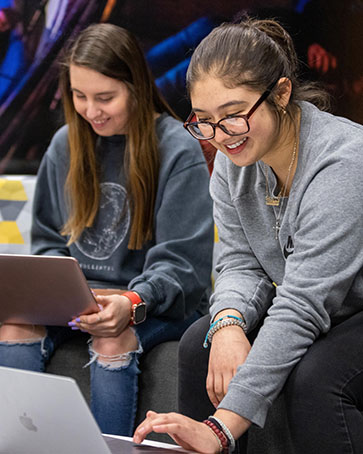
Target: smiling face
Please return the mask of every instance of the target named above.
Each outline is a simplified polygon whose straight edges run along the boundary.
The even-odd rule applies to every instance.
[[[72,92],[74,108],[92,127],[95,133],[101,136],[110,136],[123,134],[127,134],[127,128],[129,113],[129,104],[130,92],[126,85],[122,82],[85,67],[74,65],[70,65],[70,83]]]
[[[261,159],[267,163],[273,160],[277,142],[277,120],[265,101],[263,102],[252,115],[249,120],[250,132],[237,136],[231,136],[222,131],[218,126],[215,130],[215,137],[208,141],[222,152],[235,164],[240,167],[250,165]],[[191,95],[192,108],[199,120],[204,120],[216,123],[221,119],[229,116],[246,114],[262,94],[254,91],[245,86],[241,86],[234,88],[227,88],[220,79],[210,75],[206,75],[193,84]]]

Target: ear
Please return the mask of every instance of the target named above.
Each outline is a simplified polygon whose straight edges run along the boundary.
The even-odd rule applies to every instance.
[[[283,78],[280,78],[277,84],[277,101],[281,108],[285,109],[289,102],[291,95],[292,89],[292,85],[291,80],[286,77],[281,77]]]

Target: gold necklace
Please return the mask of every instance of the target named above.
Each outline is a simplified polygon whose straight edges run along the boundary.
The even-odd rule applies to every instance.
[[[289,165],[287,176],[286,180],[284,184],[281,188],[278,195],[276,196],[270,192],[268,178],[268,170],[266,165],[264,163],[265,185],[266,186],[265,201],[266,205],[271,206],[280,206],[280,201],[285,196],[292,168],[296,157],[297,147],[297,142],[295,139],[294,146],[291,161]]]
[[[269,193],[267,169],[265,166],[266,191],[265,200],[266,205],[271,206],[279,206],[282,194],[283,186],[281,189],[278,195],[276,196],[269,194]]]

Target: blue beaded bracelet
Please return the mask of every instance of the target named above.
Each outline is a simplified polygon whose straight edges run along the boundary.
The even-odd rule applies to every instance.
[[[220,324],[225,319],[233,319],[239,322],[237,323],[226,323],[219,327],[221,327],[228,326],[234,324],[235,324],[241,327],[246,334],[247,330],[247,326],[243,318],[232,315],[227,315],[220,318],[211,324],[209,329],[205,337],[205,339],[203,343],[203,347],[206,348],[208,347],[208,341],[210,342],[211,338],[218,329],[219,329],[218,324]]]

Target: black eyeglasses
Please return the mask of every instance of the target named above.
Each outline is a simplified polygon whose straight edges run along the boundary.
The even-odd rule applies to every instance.
[[[216,123],[205,121],[191,121],[196,114],[192,111],[183,125],[191,135],[197,139],[202,140],[210,140],[214,138],[216,127],[218,127],[225,133],[231,136],[235,136],[248,133],[250,129],[248,120],[256,110],[269,95],[279,79],[278,79],[267,88],[246,115],[235,115],[222,118]]]

